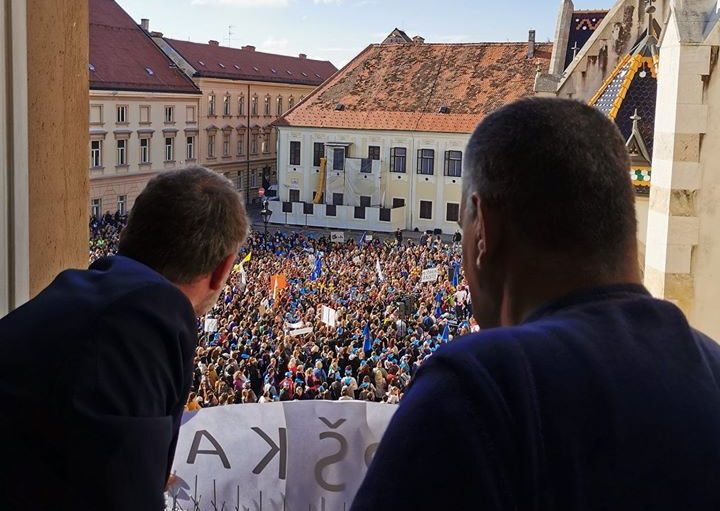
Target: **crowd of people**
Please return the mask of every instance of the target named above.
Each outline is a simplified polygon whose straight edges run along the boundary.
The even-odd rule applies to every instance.
[[[417,242],[396,235],[394,240],[369,239],[364,235],[336,244],[327,237],[280,232],[267,235],[253,231],[242,249],[226,287],[214,309],[198,322],[199,341],[195,356],[193,386],[185,409],[192,411],[205,407],[231,404],[316,399],[373,401],[398,404],[413,375],[441,344],[478,328],[471,319],[469,290],[463,280],[458,245],[443,243],[440,238],[425,235]],[[109,214],[90,222],[90,261],[115,253],[125,217]],[[422,283],[422,270],[437,269],[437,280]],[[322,317],[325,306],[333,317]]]

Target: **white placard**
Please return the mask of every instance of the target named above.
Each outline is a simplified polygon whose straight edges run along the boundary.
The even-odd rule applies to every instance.
[[[365,237],[365,241],[369,242],[373,240],[373,235],[369,234],[368,233]]]
[[[295,337],[308,334],[313,332],[313,327],[307,327],[298,329],[289,332],[289,335]]]
[[[422,271],[421,281],[422,283],[431,282],[436,282],[439,276],[439,272],[438,268],[429,268],[431,269],[426,269]]]
[[[209,408],[184,415],[172,470],[176,477],[167,494],[167,509],[197,509],[203,511],[217,509],[261,509],[265,511],[278,511],[296,509],[331,510],[349,509],[385,429],[397,407],[393,405],[355,401],[317,401],[234,405]]]
[[[217,332],[218,328],[218,321],[216,318],[210,317],[206,317],[204,325],[204,332],[209,333],[213,333]]]
[[[331,231],[331,242],[334,243],[344,243],[345,239],[344,234],[344,232],[333,231],[332,233]]]
[[[323,305],[322,310],[322,321],[323,323],[332,327],[336,327],[336,320],[337,314],[335,310],[327,306]]]

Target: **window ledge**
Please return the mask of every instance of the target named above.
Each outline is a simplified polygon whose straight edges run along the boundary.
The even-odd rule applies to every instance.
[[[99,172],[104,171],[105,167],[103,166],[99,166],[95,167],[90,167],[90,170],[94,172]]]
[[[173,126],[177,123],[174,121],[166,121],[165,120],[164,125],[169,126]]]

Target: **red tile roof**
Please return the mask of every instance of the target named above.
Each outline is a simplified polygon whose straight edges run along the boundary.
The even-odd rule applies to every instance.
[[[198,43],[165,38],[166,42],[172,46],[196,71],[196,76],[236,80],[245,80],[309,85],[318,86],[338,70],[331,62],[318,60],[259,52],[252,47],[241,49],[212,44]]]
[[[339,72],[276,122],[277,126],[294,126],[457,133],[470,133],[487,114],[516,99],[533,94],[534,81],[539,65],[543,69],[548,68],[553,44],[536,44],[535,57],[527,59],[528,43],[478,43],[474,44],[425,44],[371,45]],[[439,113],[441,107],[447,107],[449,113]]]
[[[185,93],[200,93],[194,84],[155,44],[152,40],[114,0],[89,0],[89,37],[90,41],[89,58],[90,89]]]

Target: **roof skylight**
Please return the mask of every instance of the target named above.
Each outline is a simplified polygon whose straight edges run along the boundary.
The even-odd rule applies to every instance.
[[[154,76],[154,72],[151,68],[147,67],[145,69],[146,73],[150,76]]]

